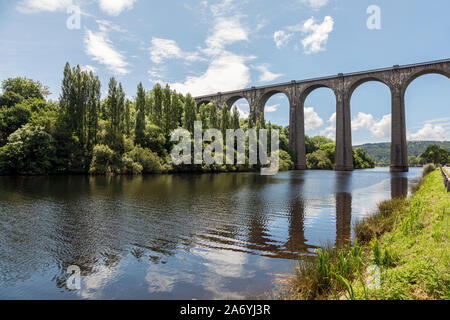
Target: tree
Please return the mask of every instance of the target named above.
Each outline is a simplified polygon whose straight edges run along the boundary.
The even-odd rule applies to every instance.
[[[234,106],[233,111],[231,123],[231,128],[235,130],[239,129],[240,127],[240,117],[239,112],[236,106]]]
[[[80,146],[83,150],[91,151],[92,147],[96,142],[96,137],[98,129],[98,121],[101,105],[100,98],[101,100],[100,83],[98,77],[95,77],[92,72],[81,71],[80,65],[71,69],[69,62],[65,67],[60,98],[60,106],[61,110],[65,115],[71,132],[75,134],[79,140]]]
[[[50,173],[55,157],[55,149],[52,136],[47,133],[43,127],[34,126],[30,124],[26,124],[8,137],[8,143],[0,149],[0,174],[40,175]]]
[[[203,130],[208,129],[209,127],[209,108],[207,105],[203,104],[201,104],[199,110],[198,117],[198,121],[201,121],[202,123]]]
[[[151,122],[157,126],[162,128],[163,114],[163,94],[161,86],[158,84],[156,84],[153,90],[153,100],[151,106]]]
[[[321,150],[318,150],[314,152],[306,155],[306,162],[309,169],[313,169],[330,170],[333,168],[333,164],[330,160],[325,152]]]
[[[25,106],[19,104],[12,107],[0,110],[0,146],[6,144],[8,137],[14,132],[27,123],[28,123],[31,118],[31,113],[29,109]]]
[[[442,148],[437,145],[430,145],[426,150],[420,157],[427,163],[441,164],[444,165],[448,163],[449,161],[450,152],[447,150]]]
[[[145,145],[145,115],[146,97],[144,89],[142,83],[139,83],[137,91],[136,104],[137,113],[136,117],[135,138],[135,144],[137,145],[141,145],[141,146]]]
[[[190,94],[187,94],[185,108],[183,118],[183,127],[187,130],[192,133],[194,132],[194,123],[196,119],[197,110],[195,101]]]
[[[125,111],[123,119],[124,125],[124,132],[127,137],[130,137],[132,132],[132,103],[128,98],[125,103]],[[145,118],[145,114],[144,112],[144,116]]]
[[[108,123],[107,130],[106,143],[111,149],[119,154],[122,154],[124,150],[123,125],[123,118],[125,98],[125,94],[122,87],[120,83],[118,84],[114,77],[111,77],[109,84],[109,88],[107,100],[107,105]]]
[[[230,128],[231,120],[230,113],[228,109],[228,107],[226,103],[224,103],[221,110],[221,118],[220,116],[221,129],[223,137],[226,137],[226,130]]]
[[[16,78],[10,78],[2,82],[2,88],[4,93],[14,93],[25,99],[35,98],[40,99],[45,99],[50,93],[48,87],[42,85],[39,81],[35,81],[27,78],[18,77]]]
[[[219,129],[219,121],[218,116],[216,103],[215,102],[211,102],[213,103],[208,104],[209,108],[209,128],[218,129]]]
[[[375,167],[375,163],[373,159],[365,153],[363,149],[361,148],[357,148],[353,149],[353,164],[355,169],[360,169],[373,168]]]

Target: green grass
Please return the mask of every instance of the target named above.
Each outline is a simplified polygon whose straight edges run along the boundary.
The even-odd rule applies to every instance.
[[[378,212],[373,216],[356,224],[355,231],[357,238],[353,247],[324,249],[319,250],[316,260],[308,262],[301,261],[289,285],[289,298],[298,299],[392,299],[397,300],[402,299],[450,299],[450,231],[449,227],[450,193],[446,192],[439,170],[435,170],[424,177],[419,187],[410,199],[397,199],[381,203],[378,207]],[[369,286],[374,282],[377,286]]]

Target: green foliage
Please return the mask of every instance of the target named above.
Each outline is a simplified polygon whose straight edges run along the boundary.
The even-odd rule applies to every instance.
[[[362,148],[356,148],[354,149],[353,150],[353,161],[354,167],[355,169],[359,169],[374,168],[375,166],[375,162],[366,154]]]
[[[127,154],[130,159],[139,164],[142,168],[142,173],[161,173],[162,171],[161,160],[156,153],[148,149],[145,149],[141,147],[137,146],[132,151]]]
[[[166,145],[167,141],[164,134],[162,129],[156,125],[150,124],[151,125],[147,125],[145,132],[145,143],[141,146],[147,148],[155,152],[162,157],[165,157],[167,153]]]
[[[9,136],[7,144],[0,149],[0,174],[40,175],[46,174],[50,173],[55,157],[55,152],[54,141],[51,135],[47,133],[43,127],[26,124]]]
[[[444,141],[440,142],[436,141],[408,141],[407,144],[408,151],[408,155],[416,158],[409,164],[414,166],[423,164],[422,159],[420,159],[420,155],[424,153],[429,145],[437,145],[443,149],[450,150],[450,141]],[[390,155],[391,147],[390,143],[377,143],[373,144],[366,144],[359,146],[379,165],[383,165],[388,166],[390,163]]]
[[[310,170],[311,169],[330,170],[333,169],[333,164],[329,158],[328,157],[326,152],[322,150],[318,150],[306,155],[306,160],[307,166]]]
[[[48,87],[42,85],[39,81],[35,81],[27,78],[18,77],[16,78],[10,78],[2,82],[3,95],[6,95],[7,99],[11,99],[10,97],[20,97],[24,100],[34,98],[42,100],[50,94]],[[4,103],[0,103],[0,106],[9,104]],[[14,98],[11,100],[15,100],[17,98]],[[8,106],[15,105],[13,104]]]
[[[31,118],[31,112],[29,108],[24,105],[19,104],[8,108],[4,108],[0,110],[0,146],[6,144],[8,137],[14,132],[27,123],[28,123]]]
[[[196,121],[197,117],[197,109],[195,101],[190,94],[187,94],[186,99],[186,103],[183,118],[183,128],[187,130],[192,133],[194,133],[194,122]]]
[[[146,145],[145,128],[145,111],[146,101],[145,92],[142,83],[139,83],[137,91],[136,104],[137,115],[136,116],[135,139],[135,145]]]
[[[93,150],[93,156],[89,172],[94,175],[102,175],[114,172],[114,164],[115,156],[114,151],[110,149],[107,145],[96,145]]]
[[[449,149],[446,149],[442,148],[438,145],[429,145],[426,150],[420,157],[427,163],[431,163],[445,165],[450,162],[450,153]]]

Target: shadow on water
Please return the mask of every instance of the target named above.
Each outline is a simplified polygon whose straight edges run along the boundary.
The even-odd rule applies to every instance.
[[[18,298],[65,297],[73,298],[100,297],[116,297],[116,290],[120,288],[120,297],[127,298],[133,293],[138,298],[152,297],[189,298],[194,286],[207,298],[219,297],[217,291],[242,292],[255,283],[271,283],[268,274],[285,271],[288,266],[287,261],[298,258],[300,254],[310,254],[320,245],[334,238],[337,246],[350,242],[352,218],[364,215],[363,209],[374,206],[378,200],[407,195],[411,177],[416,178],[421,174],[413,170],[406,174],[364,170],[359,172],[286,172],[270,178],[253,174],[190,175],[169,175],[134,177],[86,177],[82,176],[22,178],[0,177],[0,297]],[[70,264],[80,266],[84,282],[91,290],[89,295],[77,295],[66,290],[67,268]],[[149,282],[149,274],[155,275],[158,286]],[[223,284],[205,284],[210,277]],[[175,295],[174,287],[186,295]]]

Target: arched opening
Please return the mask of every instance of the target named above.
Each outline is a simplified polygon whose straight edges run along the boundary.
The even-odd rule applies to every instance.
[[[308,169],[326,169],[330,170],[334,168],[335,163],[336,129],[336,96],[333,90],[323,85],[318,85],[307,89],[304,93],[304,116],[305,138],[306,164]]]
[[[319,87],[317,88],[313,88],[307,95],[304,103],[305,125],[305,133],[310,137],[319,136],[323,136],[333,140],[335,139],[336,127],[336,99],[334,91],[327,87]]]
[[[408,159],[409,165],[413,167],[421,164],[419,156],[423,153],[430,144],[436,144],[448,149],[450,144],[450,115],[448,111],[450,108],[450,75],[437,74],[436,71],[431,73],[421,73],[415,75],[409,79],[405,88],[405,109],[407,133],[407,137],[409,146],[408,155]],[[447,140],[447,143],[442,142]]]
[[[230,107],[231,112],[235,106],[239,112],[240,118],[245,120],[245,119],[249,120],[248,119],[250,115],[250,107],[248,102],[246,98],[240,97],[235,97],[233,98],[232,98],[227,101],[227,106]]]
[[[390,157],[391,149],[391,92],[389,87],[384,83],[375,79],[369,79],[356,84],[351,92],[350,104],[351,116],[352,141],[353,147],[361,147],[375,162],[379,166],[389,166],[391,161]],[[369,167],[367,161],[360,161],[360,168]],[[384,143],[381,145],[373,146],[374,143]]]
[[[264,118],[266,122],[270,122],[271,124],[275,124],[280,126],[285,127],[289,125],[289,121],[290,103],[288,98],[285,93],[277,92],[273,92],[268,94],[262,99],[264,114]]]
[[[209,100],[204,99],[206,100],[202,100],[198,102],[197,103],[197,111],[201,109],[200,108],[203,104],[206,105],[212,102]]]

